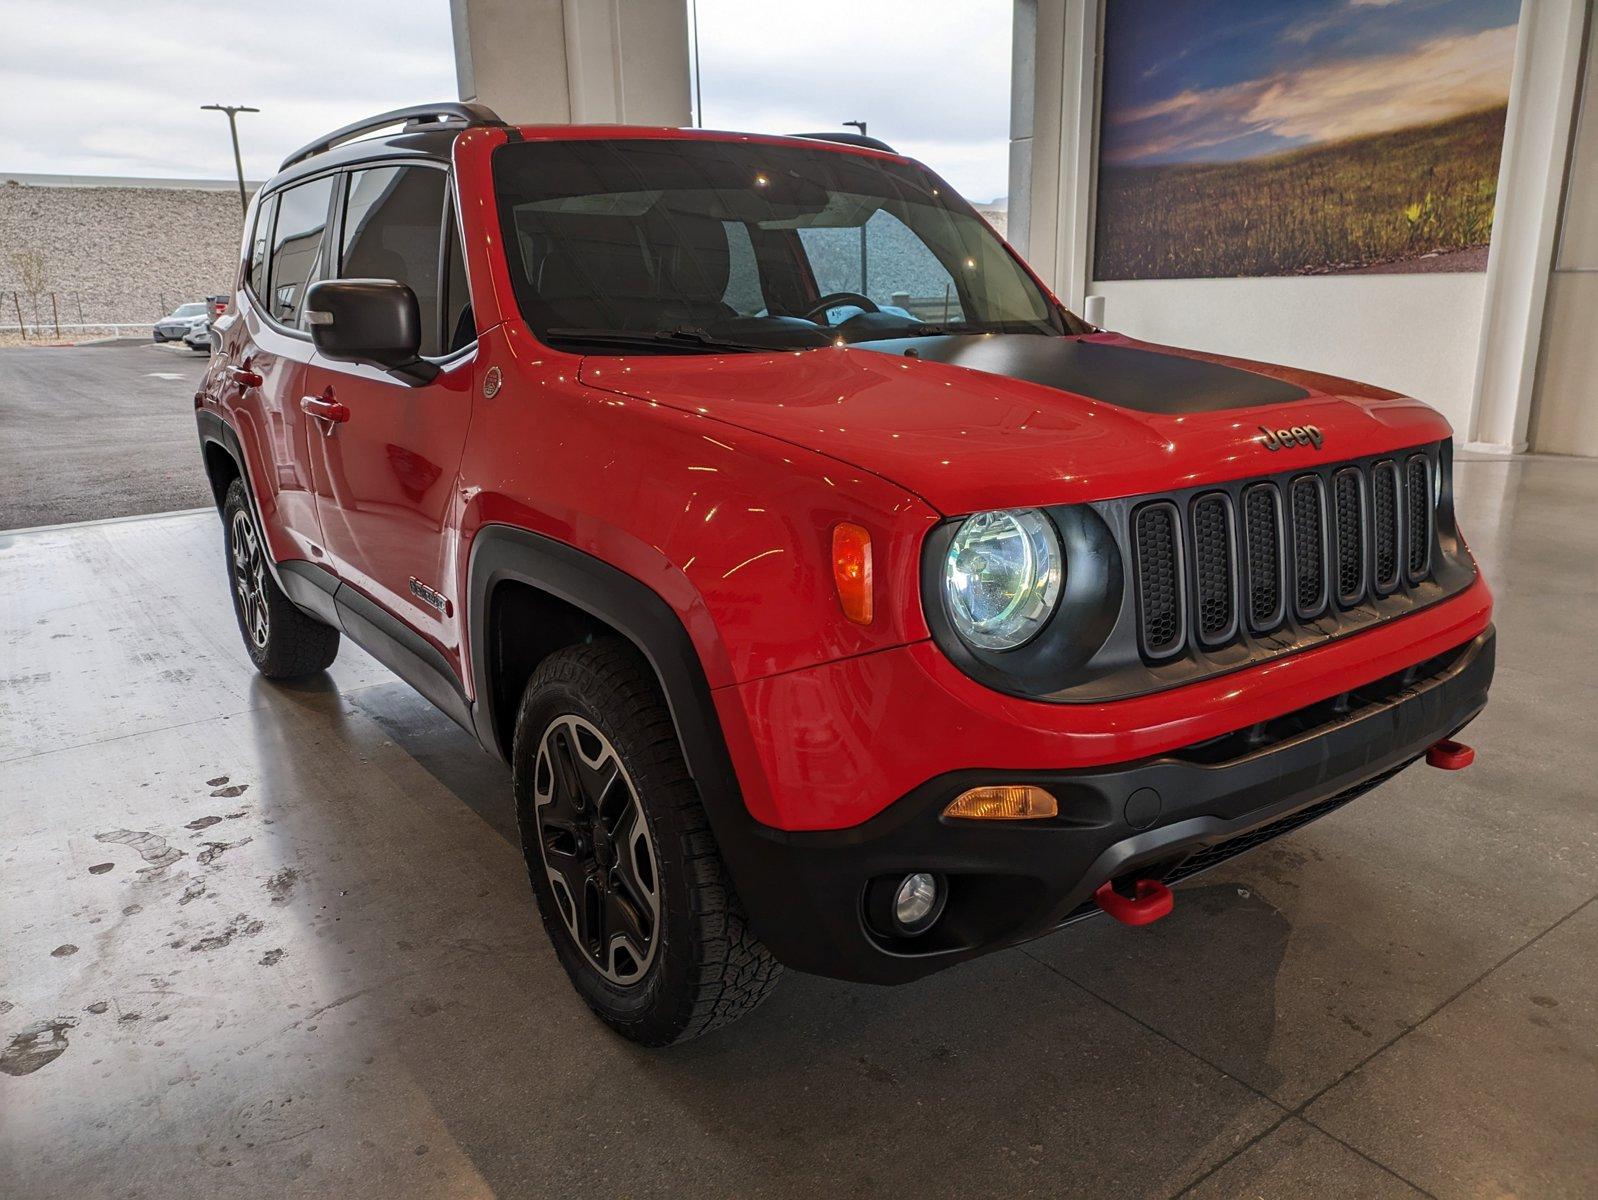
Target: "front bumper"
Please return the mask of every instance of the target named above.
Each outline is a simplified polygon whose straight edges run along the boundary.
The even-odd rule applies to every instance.
[[[1091,895],[1105,881],[1136,876],[1176,882],[1332,811],[1418,759],[1430,745],[1457,732],[1483,709],[1494,670],[1494,632],[1490,627],[1472,639],[1385,678],[1231,734],[1139,761],[1071,771],[970,770],[944,774],[917,788],[862,825],[837,830],[783,831],[751,821],[718,831],[755,931],[778,958],[798,970],[878,984],[906,982],[976,955],[1033,938],[1096,911]],[[947,908],[932,930],[916,939],[884,937],[867,926],[862,896],[871,879],[922,870],[942,873],[949,885]],[[1049,789],[1059,799],[1059,817],[1031,823],[948,821],[940,815],[949,801],[969,786],[1026,782]]]

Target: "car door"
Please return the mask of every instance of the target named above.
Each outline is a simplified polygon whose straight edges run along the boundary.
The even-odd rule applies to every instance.
[[[313,357],[305,373],[303,401],[309,411],[338,412],[340,420],[313,417],[312,456],[318,516],[329,561],[342,580],[433,642],[460,676],[460,601],[454,582],[456,482],[472,409],[476,333],[463,309],[466,299],[447,171],[440,165],[411,163],[366,165],[348,172],[342,184],[336,272],[337,277],[391,279],[408,285],[417,296],[424,327],[422,353],[441,368],[437,377],[423,386],[409,385],[373,367]]]
[[[265,531],[276,558],[320,559],[320,537],[309,451],[309,417],[299,408],[304,372],[314,350],[303,324],[304,291],[323,273],[336,175],[326,175],[284,188],[260,201],[238,321],[218,333],[225,364],[222,375],[226,411],[251,457],[250,476]]]

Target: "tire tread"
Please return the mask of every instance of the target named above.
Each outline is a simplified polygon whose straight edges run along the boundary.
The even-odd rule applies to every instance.
[[[777,985],[783,969],[750,929],[744,908],[733,887],[694,782],[683,757],[674,724],[648,663],[630,642],[620,638],[607,638],[558,650],[540,664],[528,684],[517,718],[515,763],[529,762],[536,749],[523,740],[541,737],[543,731],[529,728],[529,709],[549,687],[577,690],[607,721],[613,741],[623,738],[646,751],[648,763],[628,763],[629,772],[652,771],[653,787],[643,799],[657,828],[657,839],[672,836],[687,886],[692,924],[690,983],[670,1016],[630,1022],[605,1009],[579,987],[597,1015],[625,1035],[649,1045],[664,1045],[696,1038],[737,1019],[761,1004]],[[567,936],[545,916],[551,935]]]

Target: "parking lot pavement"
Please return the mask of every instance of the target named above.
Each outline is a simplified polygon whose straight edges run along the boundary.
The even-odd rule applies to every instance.
[[[0,348],[0,530],[195,508],[212,503],[197,447],[192,397],[207,360],[179,343],[162,344],[129,339],[76,347]]]

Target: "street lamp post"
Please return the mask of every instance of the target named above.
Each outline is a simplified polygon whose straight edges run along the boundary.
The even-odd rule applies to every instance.
[[[256,113],[261,110],[253,107],[211,104],[200,106],[202,110],[224,112],[228,117],[241,203],[241,208],[247,211],[247,199],[236,122],[236,115],[241,112]]]

